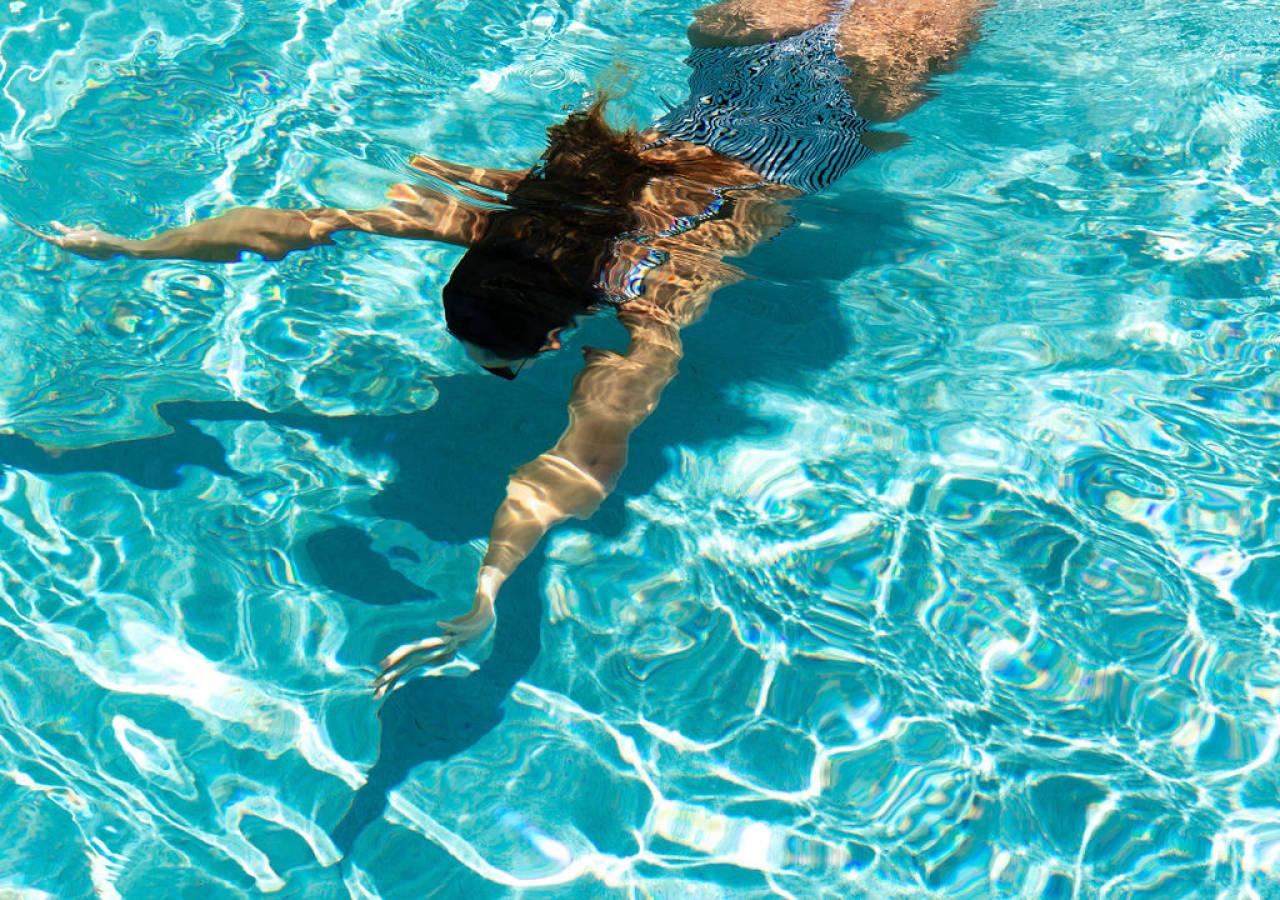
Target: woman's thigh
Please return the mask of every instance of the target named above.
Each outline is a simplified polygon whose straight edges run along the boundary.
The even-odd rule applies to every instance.
[[[925,88],[930,78],[954,65],[977,37],[980,13],[990,5],[990,0],[855,0],[840,26],[839,47],[842,58],[851,70],[850,90],[861,113],[875,120],[894,120],[911,110],[927,97]]]
[[[724,0],[697,10],[689,34],[690,42],[696,47],[741,46],[765,43],[805,31],[828,20],[839,4],[830,0]]]

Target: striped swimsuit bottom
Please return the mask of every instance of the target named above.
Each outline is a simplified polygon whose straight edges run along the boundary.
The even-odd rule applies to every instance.
[[[850,72],[837,55],[837,20],[788,38],[757,46],[696,49],[686,62],[692,69],[689,100],[669,110],[653,127],[663,136],[650,147],[676,139],[698,144],[751,166],[765,182],[790,186],[811,194],[827,188],[872,151],[859,140],[870,124],[856,112],[844,83]],[[604,266],[596,286],[603,303],[622,304],[645,295],[645,276],[668,261],[668,252],[652,247],[638,261],[623,265],[618,249],[623,243],[650,244],[656,239],[679,235],[719,215],[735,190],[750,190],[758,185],[718,188],[714,199],[701,213],[676,219],[670,227],[656,234],[628,233],[617,237],[611,261]]]
[[[689,80],[690,96],[685,102],[671,109],[654,126],[666,138],[697,143],[750,166],[769,182],[792,186],[807,193],[817,193],[830,185],[871,152],[859,139],[870,123],[857,113],[844,83],[851,73],[837,55],[838,21],[832,21],[782,40],[752,46],[696,49],[686,62],[693,70]]]

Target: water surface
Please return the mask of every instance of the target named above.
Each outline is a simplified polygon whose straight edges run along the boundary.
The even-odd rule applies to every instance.
[[[1280,417],[1277,199],[1280,195],[1280,33],[1269,1],[1007,0],[986,17],[982,43],[901,126],[912,142],[794,206],[797,225],[744,262],[754,279],[725,291],[688,335],[684,371],[637,437],[619,490],[592,521],[561,526],[506,590],[492,656],[407,685],[378,712],[368,689],[376,659],[464,608],[505,474],[555,440],[581,345],[620,346],[623,331],[604,317],[579,328],[569,349],[507,384],[475,371],[445,332],[437,297],[458,250],[356,235],[277,265],[78,261],[4,224],[0,356],[0,804],[0,892],[25,897],[500,897],[524,890],[550,896],[1276,896],[1280,889]],[[0,14],[0,208],[10,223],[87,222],[136,235],[240,204],[375,206],[415,151],[482,165],[525,166],[539,156],[545,130],[604,81],[625,86],[613,118],[646,124],[681,95],[689,0],[500,3],[495,0],[220,0],[191,4],[17,0]]]

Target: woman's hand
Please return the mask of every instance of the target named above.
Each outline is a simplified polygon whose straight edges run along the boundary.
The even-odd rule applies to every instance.
[[[134,241],[105,232],[95,227],[70,227],[55,221],[50,223],[58,234],[47,235],[19,223],[20,227],[42,240],[68,251],[90,259],[101,260],[109,259],[121,255],[132,255]]]
[[[463,645],[479,640],[485,636],[495,621],[494,602],[496,587],[491,576],[482,568],[476,596],[471,611],[461,617],[437,623],[443,634],[401,646],[385,658],[380,665],[381,672],[374,682],[375,699],[380,699],[395,689],[406,675],[421,668],[438,667],[452,660]]]

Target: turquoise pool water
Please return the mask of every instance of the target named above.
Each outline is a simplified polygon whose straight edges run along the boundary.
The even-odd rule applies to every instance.
[[[414,151],[485,165],[524,166],[539,156],[545,130],[605,78],[626,86],[613,116],[647,123],[681,95],[688,0],[501,3],[496,0],[208,0],[202,4],[17,0],[0,10],[0,250],[4,255],[0,358],[0,895],[11,898],[560,896],[1280,897],[1280,497],[1279,30],[1271,0],[1006,0],[986,17],[983,42],[902,125],[912,143],[858,168],[829,193],[795,203],[796,226],[744,262],[754,279],[723,292],[689,336],[682,374],[638,436],[620,489],[591,522],[563,525],[506,589],[492,652],[405,686],[379,709],[368,691],[376,659],[466,606],[489,519],[510,470],[555,440],[580,345],[620,345],[621,328],[604,316],[583,325],[567,350],[508,384],[476,371],[444,331],[438,294],[458,251],[357,235],[275,266],[81,261],[40,244],[9,223],[89,222],[134,235],[240,204],[374,206]]]

